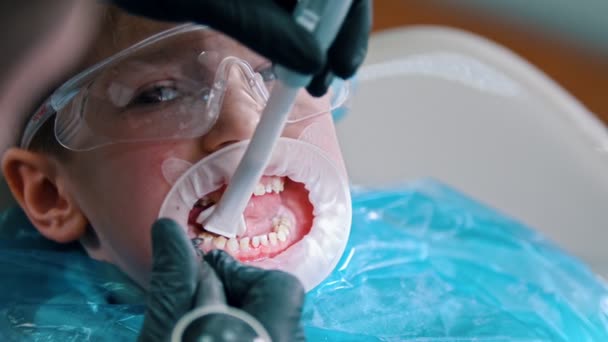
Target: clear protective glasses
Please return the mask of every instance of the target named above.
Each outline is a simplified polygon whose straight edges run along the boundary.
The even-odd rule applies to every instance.
[[[22,148],[27,148],[42,125],[55,115],[55,135],[58,142],[66,148],[75,151],[86,151],[113,143],[196,138],[204,135],[212,128],[221,112],[226,93],[231,92],[240,96],[231,97],[231,101],[243,101],[242,105],[252,107],[261,114],[276,79],[271,62],[228,37],[204,26],[184,24],[152,36],[98,63],[77,75],[64,84],[40,107],[27,124],[21,143]],[[330,111],[344,104],[349,94],[348,82],[337,80],[329,90],[330,104],[323,109],[298,106],[297,100],[286,124],[299,122]]]

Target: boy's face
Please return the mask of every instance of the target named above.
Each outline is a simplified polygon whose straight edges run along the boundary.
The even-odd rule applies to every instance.
[[[84,152],[71,152],[66,162],[60,165],[59,172],[65,179],[65,187],[88,222],[96,238],[94,243],[82,243],[92,257],[116,264],[141,284],[146,284],[151,264],[150,227],[158,217],[161,205],[172,188],[175,179],[168,179],[166,172],[167,161],[181,160],[192,164],[239,141],[250,139],[259,120],[261,108],[242,94],[239,86],[228,87],[217,121],[202,137],[129,143],[115,143]],[[221,248],[243,260],[257,260],[277,255],[299,241],[312,229],[314,201],[309,199],[305,184],[282,177],[264,177],[260,184],[273,190],[254,197],[244,214],[249,230],[236,241],[227,242],[221,238],[204,232],[201,227],[190,217],[188,232],[191,238],[200,237],[201,249]],[[339,149],[331,116],[329,95],[315,99],[302,90],[293,111],[325,113],[286,126],[281,136],[302,140],[318,147],[345,177],[343,160]],[[112,40],[112,47],[103,45],[104,39],[95,47],[98,55],[109,56],[153,33],[164,30],[166,26],[148,24],[145,30],[133,31],[117,31]],[[247,60],[253,65],[257,59],[263,64],[263,59],[220,34],[207,32],[204,39],[211,45],[231,46],[234,55]],[[277,211],[287,212],[289,217],[289,238],[277,239],[278,226],[276,221],[281,218]],[[199,197],[200,201],[193,206],[191,213],[198,213],[196,207],[203,205],[202,201],[216,201],[221,192],[215,191]],[[244,239],[247,247],[242,246]]]

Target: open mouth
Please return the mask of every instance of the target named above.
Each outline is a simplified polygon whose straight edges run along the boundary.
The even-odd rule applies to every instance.
[[[224,250],[247,264],[267,269],[277,269],[289,272],[297,276],[307,289],[311,289],[327,276],[338,262],[347,242],[351,223],[351,200],[347,181],[343,172],[317,147],[305,142],[283,137],[275,145],[273,154],[243,214],[246,228],[242,234],[230,239],[206,231],[201,223],[205,217],[204,211],[219,200],[245,152],[248,141],[239,142],[226,147],[187,167],[174,180],[159,211],[159,217],[171,218],[184,227],[192,242],[198,249],[204,252],[214,249]],[[164,170],[170,170],[173,166],[167,166]],[[184,167],[177,165],[177,170]]]
[[[297,182],[285,176],[264,176],[259,181],[251,197],[243,214],[246,225],[246,231],[242,234],[230,239],[204,230],[202,211],[217,203],[226,189],[226,184],[197,200],[188,215],[188,233],[194,245],[203,252],[207,252],[213,249],[222,249],[241,261],[253,261],[273,257],[282,252],[299,241],[310,232],[313,221],[313,206],[309,198],[309,193],[303,183]]]

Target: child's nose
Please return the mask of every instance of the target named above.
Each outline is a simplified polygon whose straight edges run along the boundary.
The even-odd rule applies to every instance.
[[[247,85],[237,78],[234,80],[231,78],[224,97],[217,121],[210,131],[202,138],[202,146],[206,153],[211,153],[228,145],[234,143],[251,138],[259,121],[264,104],[260,103],[255,99]]]

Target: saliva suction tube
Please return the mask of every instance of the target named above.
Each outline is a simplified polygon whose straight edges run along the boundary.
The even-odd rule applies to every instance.
[[[204,222],[205,230],[227,237],[234,237],[243,230],[244,224],[242,215],[258,181],[269,163],[275,146],[280,136],[299,90],[311,81],[313,75],[303,75],[277,65],[275,71],[278,78],[252,138],[237,168],[220,200]],[[296,22],[311,32],[321,44],[322,51],[327,51],[330,44],[335,38],[351,5],[351,1],[304,0],[299,2],[294,12]],[[250,326],[255,333],[252,341],[270,341],[270,337],[258,321],[243,311],[225,306],[197,308],[181,318],[172,333],[172,341],[181,341],[186,327],[196,320],[209,315],[228,315]]]
[[[236,236],[238,232],[243,230],[243,224],[242,215],[255,187],[270,159],[276,142],[279,138],[297,95],[300,89],[312,80],[312,75],[303,75],[277,65],[275,72],[278,77],[254,134],[244,155],[224,194],[209,217],[205,222],[205,229],[211,232],[225,236],[229,238]],[[318,39],[321,44],[322,51],[327,51],[330,44],[335,38],[350,7],[351,1],[336,1],[310,0],[299,3],[295,10],[294,15],[296,22],[308,30]]]

